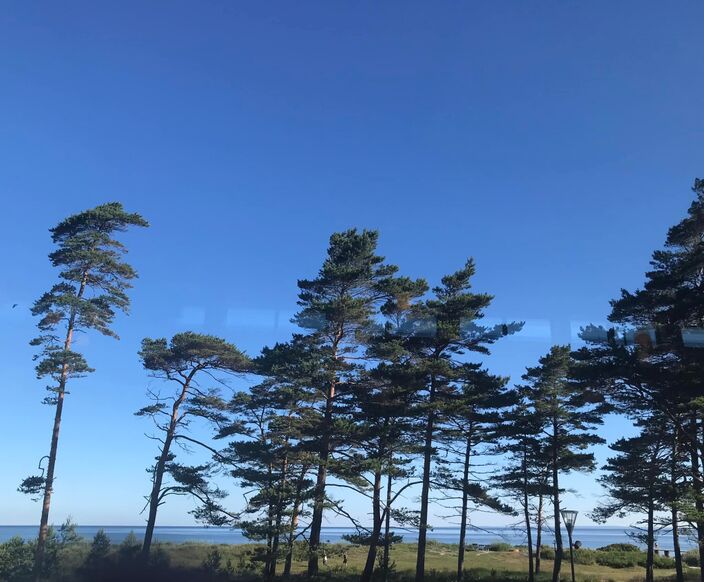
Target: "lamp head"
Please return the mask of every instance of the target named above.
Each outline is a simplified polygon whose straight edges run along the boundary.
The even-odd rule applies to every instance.
[[[565,509],[566,510],[561,510],[561,514],[567,528],[570,533],[573,530],[576,520],[578,512],[573,510],[569,510]]]

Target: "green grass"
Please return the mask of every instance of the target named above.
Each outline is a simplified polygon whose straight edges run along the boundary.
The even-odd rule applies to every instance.
[[[148,573],[129,562],[121,561],[115,547],[104,570],[100,574],[82,572],[81,567],[89,548],[89,543],[78,543],[62,550],[59,570],[52,581],[70,582],[108,580],[136,582],[147,581],[191,582],[204,581],[224,582],[229,580],[254,581],[261,578],[263,547],[254,544],[232,545],[216,545],[200,543],[157,543],[153,548],[155,564]],[[517,548],[509,551],[467,551],[465,562],[467,582],[478,581],[526,581],[527,557],[525,550]],[[358,579],[366,559],[367,548],[340,544],[326,544],[324,550],[328,557],[328,565],[320,564],[320,579],[338,582],[351,582]],[[614,568],[591,561],[585,551],[583,563],[576,564],[576,577],[579,582],[634,582],[644,580],[644,568],[636,566]],[[456,545],[430,542],[425,559],[428,582],[454,582],[458,549]],[[413,579],[417,548],[415,544],[399,544],[392,548],[391,557],[393,569],[389,582],[405,582]],[[306,569],[305,549],[301,546],[295,555],[292,574],[301,582]],[[215,549],[219,555],[220,569],[217,573],[207,573],[202,564]],[[553,564],[551,560],[542,559],[542,574],[537,579],[542,582],[549,580]],[[655,578],[662,581],[674,579],[674,569],[660,568],[655,570]],[[562,571],[562,580],[570,580],[570,561],[564,561]],[[698,569],[687,567],[687,580],[698,580]],[[284,560],[280,559],[277,571],[281,575]],[[343,552],[347,554],[348,564],[343,564]],[[606,554],[610,552],[587,551],[593,554]],[[229,574],[225,572],[229,560]]]
[[[465,561],[468,580],[525,580],[527,569],[527,553],[515,548],[510,551],[488,552],[467,551]],[[229,558],[233,565],[249,562],[257,553],[254,545],[212,545],[192,543],[180,544],[159,544],[160,548],[170,557],[172,566],[190,569],[199,567],[208,552],[217,546],[224,564]],[[367,548],[338,544],[329,544],[325,546],[328,557],[328,566],[320,565],[322,577],[354,578],[362,571],[366,557]],[[426,555],[426,571],[432,580],[453,580],[456,571],[458,546],[449,544],[429,543]],[[596,564],[575,564],[576,578],[584,582],[608,581],[625,582],[643,580],[644,572],[642,567],[613,568]],[[416,544],[400,544],[391,549],[391,558],[397,578],[410,578],[414,574],[417,548]],[[553,562],[544,558],[542,565],[543,574],[537,579],[549,581]],[[656,579],[666,580],[674,576],[674,569],[656,569],[655,574]],[[294,574],[304,574],[307,565],[304,559],[294,560],[293,569]],[[564,561],[562,570],[563,578],[568,581],[570,574],[569,561]],[[343,566],[342,555],[343,550],[348,555],[348,564]],[[691,570],[691,580],[697,579],[697,571]],[[277,571],[281,572],[283,565],[282,560]]]

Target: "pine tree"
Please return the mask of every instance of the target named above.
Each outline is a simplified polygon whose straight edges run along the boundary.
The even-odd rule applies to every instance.
[[[226,405],[216,388],[206,389],[200,385],[201,376],[222,383],[225,375],[248,373],[251,369],[251,361],[233,345],[220,338],[191,332],[175,334],[172,340],[144,338],[139,355],[145,368],[151,376],[168,382],[175,387],[174,393],[167,396],[149,392],[154,403],[140,410],[135,414],[152,418],[158,430],[163,432],[159,454],[153,468],[149,469],[152,481],[151,491],[147,497],[148,517],[141,553],[145,561],[149,556],[158,509],[169,495],[191,495],[201,504],[194,514],[197,518],[219,524],[224,511],[218,503],[225,493],[210,486],[208,480],[209,465],[187,466],[177,462],[172,449],[173,443],[181,441],[199,446],[210,452],[216,452],[212,447],[186,434],[185,430],[193,419],[201,418],[219,425],[226,421],[224,414]],[[166,475],[171,477],[171,484],[163,482]]]
[[[541,419],[533,412],[525,395],[516,389],[515,394],[516,402],[513,408],[503,414],[496,445],[496,452],[507,455],[507,462],[502,471],[494,479],[497,487],[505,491],[509,498],[518,503],[523,512],[523,522],[526,532],[528,551],[528,581],[533,582],[540,570],[540,535],[538,535],[533,546],[532,527],[535,522],[539,534],[542,527],[542,510],[543,498],[551,493],[546,480],[548,461],[541,438],[542,424]],[[531,511],[533,498],[539,498],[534,517]]]
[[[670,440],[664,419],[650,418],[643,421],[641,433],[633,438],[621,438],[609,446],[617,455],[610,457],[603,469],[606,473],[598,479],[605,487],[610,500],[598,507],[593,513],[594,521],[603,522],[614,515],[622,517],[630,513],[645,514],[646,531],[645,538],[647,550],[646,568],[646,582],[652,582],[654,578],[654,553],[656,513],[664,509],[669,485],[668,475],[670,463]]]
[[[548,454],[551,479],[554,531],[556,548],[552,578],[553,582],[559,582],[561,564],[564,552],[561,533],[560,474],[575,471],[591,471],[595,469],[594,453],[586,452],[590,446],[605,442],[592,430],[603,423],[602,417],[607,409],[601,394],[572,380],[574,364],[569,346],[553,346],[548,354],[540,358],[538,366],[527,369],[522,379],[527,383],[523,389],[532,411],[540,421],[545,438],[544,447]]]
[[[90,575],[94,575],[99,570],[104,567],[106,559],[110,552],[111,543],[109,538],[103,529],[101,528],[96,533],[91,544],[91,546],[83,567],[86,572]]]
[[[264,381],[250,389],[249,393],[237,393],[229,405],[229,420],[218,435],[221,439],[235,437],[222,452],[229,472],[248,493],[246,507],[238,514],[232,524],[240,527],[248,538],[266,543],[265,576],[270,577],[276,576],[278,559],[284,545],[286,558],[283,575],[290,575],[294,540],[301,534],[297,530],[300,517],[306,514],[305,506],[309,500],[311,483],[308,476],[314,460],[306,436],[311,414],[305,382],[320,368],[320,362],[316,351],[307,349],[306,342],[299,338],[291,342],[264,349],[254,363],[258,374],[264,377]]]
[[[323,515],[326,502],[326,487],[332,454],[340,436],[335,434],[336,404],[339,399],[339,388],[342,383],[351,382],[361,367],[350,358],[361,355],[364,334],[372,324],[372,320],[384,296],[383,285],[396,272],[396,267],[384,264],[383,257],[376,255],[378,232],[351,230],[331,235],[327,256],[316,279],[298,281],[300,309],[292,321],[307,332],[307,339],[323,357],[323,367],[312,380],[310,389],[318,395],[319,423],[315,433],[319,436],[318,460],[313,511],[310,532],[308,574],[314,577],[318,572],[318,556]]]
[[[644,286],[633,293],[623,289],[619,298],[612,302],[612,311],[609,318],[616,326],[610,330],[589,326],[582,333],[589,346],[578,351],[577,356],[591,372],[591,381],[601,381],[603,390],[626,412],[636,418],[658,413],[666,416],[676,428],[679,440],[677,453],[686,452],[689,457],[689,470],[692,486],[693,507],[688,510],[686,519],[696,524],[700,559],[700,577],[704,582],[704,485],[701,466],[704,461],[704,416],[701,404],[704,400],[704,354],[695,336],[704,325],[704,187],[704,180],[695,180],[694,187],[695,198],[685,218],[669,230],[663,249],[654,252]],[[673,515],[673,527],[677,520],[675,511]]]
[[[404,347],[404,333],[408,315],[413,305],[427,290],[426,281],[400,277],[386,281],[384,288],[387,298],[379,310],[385,318],[384,324],[369,338],[366,353],[368,360],[377,363],[363,375],[363,380],[350,386],[350,419],[355,429],[352,442],[359,454],[355,459],[353,473],[362,476],[358,484],[361,492],[368,496],[371,489],[371,505],[372,525],[371,530],[362,527],[356,536],[351,536],[355,541],[369,546],[366,563],[362,573],[362,581],[370,581],[376,564],[379,545],[383,548],[381,566],[386,576],[388,572],[389,547],[396,538],[390,530],[393,503],[404,490],[414,484],[408,480],[412,475],[409,455],[418,449],[412,441],[412,413],[415,396],[424,380],[413,365],[412,356]],[[413,517],[398,509],[394,514],[398,522],[412,521]],[[408,481],[394,491],[394,481],[402,478]],[[348,479],[348,484],[353,486],[353,479]]]
[[[452,386],[458,366],[462,364],[460,358],[471,353],[488,354],[488,346],[502,337],[520,329],[521,324],[513,323],[486,327],[478,324],[492,300],[491,295],[471,293],[471,279],[475,272],[473,260],[468,260],[463,268],[453,274],[443,277],[440,285],[433,289],[434,296],[413,307],[408,325],[412,329],[407,333],[406,348],[413,356],[414,365],[425,378],[423,394],[418,411],[421,436],[423,462],[417,558],[415,580],[420,582],[424,579],[432,464],[435,454],[437,425],[441,418],[441,411],[448,396],[453,390]]]
[[[147,222],[138,214],[125,212],[120,203],[108,203],[66,218],[50,231],[56,248],[49,256],[52,265],[60,270],[58,282],[35,302],[31,310],[33,315],[40,318],[37,326],[41,334],[30,343],[42,349],[35,358],[37,362],[36,370],[38,378],[50,378],[53,384],[47,387],[49,393],[44,402],[55,407],[54,421],[46,471],[46,475],[29,477],[20,485],[20,490],[32,494],[40,494],[43,498],[34,569],[35,580],[41,578],[48,531],[48,524],[62,416],[67,385],[70,381],[93,371],[83,356],[74,350],[74,339],[77,333],[93,330],[110,337],[118,337],[111,327],[117,311],[128,312],[129,298],[127,294],[131,280],[137,276],[133,268],[122,259],[127,249],[113,236],[133,226],[147,227]]]
[[[470,504],[506,514],[514,513],[512,508],[501,502],[490,490],[489,484],[491,477],[479,467],[481,457],[493,452],[489,449],[501,433],[502,412],[514,403],[514,394],[504,389],[508,379],[493,375],[479,365],[464,363],[455,369],[454,392],[450,396],[443,412],[444,420],[440,435],[441,447],[449,454],[442,476],[439,480],[446,492],[446,497],[459,493],[459,504],[458,511],[460,519],[459,546],[457,568],[457,582],[463,582],[465,551]]]

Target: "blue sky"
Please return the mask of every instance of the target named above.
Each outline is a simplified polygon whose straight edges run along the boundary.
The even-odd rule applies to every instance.
[[[90,335],[79,341],[97,372],[72,386],[65,412],[52,517],[57,523],[70,514],[80,524],[136,524],[148,484],[145,470],[155,453],[146,422],[131,415],[145,402],[146,377],[135,356],[141,339],[191,329],[225,336],[251,353],[291,333],[287,320],[295,309],[296,279],[315,275],[331,232],[353,226],[380,229],[380,250],[406,274],[436,281],[473,255],[478,265],[476,288],[496,295],[489,317],[528,320],[523,336],[504,341],[489,361],[492,370],[518,378],[553,342],[567,342],[582,322],[603,321],[619,288],[639,286],[651,252],[690,205],[693,177],[702,175],[704,70],[701,3],[621,2],[209,2],[31,3],[10,1],[0,13],[0,194],[3,204],[0,348],[4,356],[0,429],[3,442],[0,514],[3,524],[36,523],[40,507],[14,490],[48,448],[52,410],[40,404],[44,384],[34,379],[29,342],[35,327],[27,308],[56,278],[45,256],[51,249],[48,229],[65,215],[115,199],[151,220],[151,228],[124,237],[140,277],[132,294],[132,314],[116,321],[120,342]],[[600,493],[592,478],[574,477],[568,503],[584,512],[594,507]],[[188,501],[165,505],[160,524],[189,524]],[[629,431],[625,421],[611,418],[603,432],[611,440]],[[355,499],[355,513],[363,515],[367,507]],[[476,523],[491,524],[495,518],[478,515]],[[231,486],[233,507],[242,502]]]

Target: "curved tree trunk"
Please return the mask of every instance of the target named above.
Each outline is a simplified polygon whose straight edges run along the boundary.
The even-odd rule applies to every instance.
[[[169,457],[171,445],[175,436],[179,421],[179,413],[180,407],[187,397],[190,383],[197,370],[193,370],[183,383],[181,393],[177,399],[173,403],[169,424],[167,428],[161,453],[154,468],[152,489],[149,498],[149,511],[141,553],[142,557],[146,562],[150,553],[158,509],[162,501],[162,491],[163,479],[167,462]]]

